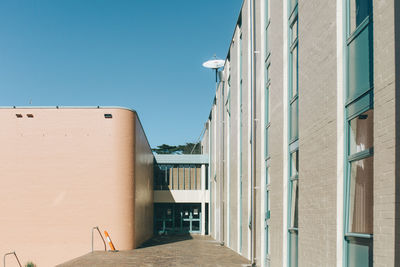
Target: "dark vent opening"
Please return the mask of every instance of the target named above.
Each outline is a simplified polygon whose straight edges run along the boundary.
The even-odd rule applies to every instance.
[[[17,119],[18,118],[22,118],[24,116],[21,114],[16,114]]]
[[[104,116],[107,120],[108,119],[112,118],[112,114],[104,114]]]
[[[32,114],[27,114],[28,119],[29,118],[33,118],[35,116]]]

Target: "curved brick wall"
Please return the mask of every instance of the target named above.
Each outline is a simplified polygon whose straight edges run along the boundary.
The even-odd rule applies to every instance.
[[[139,243],[151,236],[152,224],[134,224],[135,212],[135,170],[140,179],[152,186],[152,168],[153,160],[150,148],[143,133],[139,140],[135,136],[138,127],[143,132],[135,112],[124,109],[106,109],[65,108],[61,109],[0,109],[0,121],[2,125],[0,133],[0,207],[2,211],[2,218],[0,222],[0,254],[15,250],[23,262],[30,260],[41,266],[53,266],[91,251],[91,228],[98,225],[101,230],[108,230],[117,249],[122,250],[135,248],[135,227],[142,229]],[[152,221],[152,201],[148,196],[153,194],[150,186],[140,188],[143,193],[141,210],[146,210]],[[102,249],[102,242],[96,236],[95,249]],[[144,163],[135,163],[135,158],[145,158]],[[112,118],[106,119],[103,114],[112,114]],[[141,151],[135,152],[135,147],[142,147]],[[144,144],[135,145],[135,139]],[[22,114],[23,118],[17,118],[16,114]],[[33,114],[33,118],[28,118],[26,114]],[[10,259],[8,266],[12,266]]]

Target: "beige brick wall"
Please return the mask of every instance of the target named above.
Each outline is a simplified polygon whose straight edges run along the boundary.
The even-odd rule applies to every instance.
[[[249,160],[250,154],[250,146],[249,142],[250,138],[250,131],[249,127],[250,119],[250,108],[249,104],[250,98],[250,45],[250,41],[249,6],[249,0],[245,0],[242,9],[242,67],[242,75],[243,79],[242,88],[242,102],[243,104],[242,113],[242,172],[243,176],[242,181],[242,255],[246,257],[250,257],[249,236],[250,238],[249,223],[249,217],[250,215],[249,210],[250,202],[249,204],[250,192],[250,178],[249,174],[250,170]]]
[[[337,70],[341,60],[337,58],[337,4],[341,1],[299,0],[299,149],[300,153],[299,232],[299,266],[336,266],[340,251],[341,223],[336,217],[344,215],[337,203],[343,199],[337,189],[338,183],[344,176],[338,171],[341,153],[337,154],[340,136],[338,109],[344,109],[343,105],[337,106],[338,93]],[[400,148],[394,140],[399,140],[398,114],[400,110],[398,98],[400,94],[399,74],[396,81],[395,71],[399,72],[400,48],[395,46],[395,38],[400,42],[400,3],[393,0],[374,0],[374,78],[375,82],[374,169],[374,266],[395,266],[400,264],[400,183],[395,181],[398,177]],[[287,83],[285,73],[288,67],[285,63],[285,45],[287,34],[284,1],[270,0],[271,18],[269,46],[271,51],[270,122],[269,138],[270,164],[269,172],[270,186],[270,246],[271,266],[283,266],[287,256],[285,210],[287,180],[287,138],[285,116]],[[213,137],[213,174],[218,173],[217,183],[213,182],[213,211],[217,208],[220,215],[224,207],[224,228],[218,224],[222,218],[213,216],[211,224],[219,226],[212,234],[220,240],[231,240],[227,245],[238,252],[238,215],[239,116],[238,51],[239,33],[236,28],[230,48],[231,104],[231,128],[227,128],[227,116],[224,124],[225,136],[221,137],[220,114],[228,92],[217,91],[217,106],[213,108],[213,126],[217,128],[217,138]],[[249,0],[245,0],[242,9],[243,70],[242,163],[243,180],[242,189],[242,255],[250,257],[249,237],[251,233],[248,226],[250,213],[250,136],[250,55]],[[257,126],[256,131],[256,229],[255,254],[258,266],[263,263],[263,220],[264,184],[263,121],[264,60],[262,51],[256,58],[256,92],[257,96],[256,107]],[[263,49],[262,7],[261,0],[256,0],[257,19],[256,30],[256,51]],[[220,162],[228,159],[227,139],[228,129],[230,137],[229,149],[230,155],[230,187],[226,185],[228,165]],[[224,237],[218,236],[223,229],[225,233]],[[228,205],[227,193],[228,189],[230,193]],[[226,215],[229,207],[229,221]],[[231,229],[227,233],[228,223]],[[219,186],[224,181],[224,188]]]
[[[299,251],[299,266],[334,266],[336,262],[336,131],[336,76],[336,1],[329,1],[309,0],[299,2],[298,12],[299,16],[299,241],[298,245]]]
[[[394,0],[374,1],[374,7],[374,114],[374,225],[374,266],[395,266],[395,232],[396,178],[396,148],[394,140],[399,137],[396,131],[396,92],[395,69],[395,48],[394,35],[395,31],[394,24]]]
[[[282,1],[272,1],[270,5],[271,11],[271,23],[269,35],[274,37],[269,40],[271,51],[271,67],[270,108],[271,114],[270,119],[269,150],[271,158],[271,165],[269,169],[270,189],[270,193],[271,225],[270,223],[271,231],[270,243],[271,249],[271,266],[283,266],[282,260],[283,256],[282,254],[283,238],[282,232],[283,224],[283,147],[283,100],[283,48],[282,44],[283,36],[283,23],[282,19],[283,15],[283,5]]]

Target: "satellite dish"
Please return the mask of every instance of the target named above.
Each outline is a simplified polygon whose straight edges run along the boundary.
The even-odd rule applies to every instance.
[[[220,59],[211,59],[213,60],[209,60],[203,63],[203,67],[211,69],[216,69],[214,70],[221,68],[223,66],[224,66],[225,61]]]

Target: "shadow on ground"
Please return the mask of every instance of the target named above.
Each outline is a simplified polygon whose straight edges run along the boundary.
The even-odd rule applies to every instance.
[[[161,245],[172,243],[179,242],[192,239],[194,238],[189,234],[183,234],[179,235],[173,234],[175,235],[157,235],[153,236],[150,240],[147,241],[137,248],[138,249]]]
[[[58,267],[130,267],[134,266],[147,267],[169,267],[173,266],[196,267],[239,267],[248,266],[250,262],[245,258],[230,249],[220,245],[221,244],[209,236],[193,235],[166,235],[162,236],[155,236],[138,249],[130,250],[123,250],[118,252],[100,251],[95,251],[71,260],[60,265]]]

